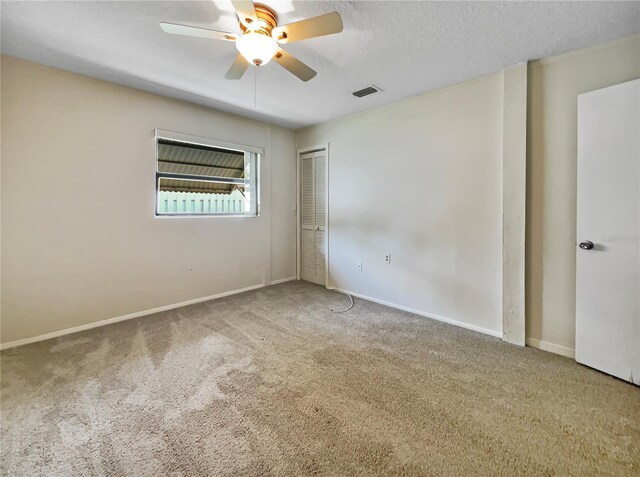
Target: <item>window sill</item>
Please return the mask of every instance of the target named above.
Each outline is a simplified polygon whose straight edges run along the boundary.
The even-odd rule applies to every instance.
[[[257,215],[228,214],[222,214],[218,215],[212,214],[160,214],[162,215],[155,214],[155,218],[163,219],[180,218],[244,218],[259,218],[261,214]]]

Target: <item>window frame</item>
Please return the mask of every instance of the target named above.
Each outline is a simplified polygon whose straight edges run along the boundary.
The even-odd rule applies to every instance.
[[[256,146],[239,144],[159,129],[154,129],[155,188],[154,199],[154,217],[159,218],[192,217],[215,218],[251,218],[260,216],[260,178],[261,160],[265,149]],[[160,182],[161,178],[203,182],[208,182],[249,185],[249,190],[254,191],[255,199],[251,199],[251,213],[159,213],[159,202]],[[160,172],[159,168],[158,151],[159,140],[166,140],[239,152],[244,154],[245,169],[249,168],[249,180],[234,178],[214,176],[205,176]],[[252,175],[251,166],[256,170]]]

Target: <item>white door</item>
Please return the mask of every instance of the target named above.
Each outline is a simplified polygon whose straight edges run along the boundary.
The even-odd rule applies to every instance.
[[[322,150],[301,155],[302,198],[301,257],[301,278],[316,283],[325,285],[326,271],[327,227],[327,160],[326,151]]]
[[[634,383],[640,385],[640,79],[583,94],[578,97],[578,159],[576,285],[576,361]]]

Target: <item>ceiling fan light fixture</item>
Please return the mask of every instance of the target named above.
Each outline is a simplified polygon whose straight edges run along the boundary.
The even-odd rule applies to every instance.
[[[235,10],[241,34],[214,30],[198,27],[164,22],[160,23],[161,28],[168,33],[187,36],[234,42],[238,51],[231,66],[225,75],[228,80],[240,80],[251,64],[258,66],[265,65],[272,59],[280,66],[301,80],[306,82],[315,77],[317,72],[281,48],[280,44],[291,43],[343,32],[343,24],[339,13],[336,11],[278,26],[278,14],[268,6],[248,0],[230,0]]]
[[[247,61],[258,66],[267,64],[273,57],[279,49],[278,43],[271,37],[258,31],[248,31],[235,42],[237,49]]]

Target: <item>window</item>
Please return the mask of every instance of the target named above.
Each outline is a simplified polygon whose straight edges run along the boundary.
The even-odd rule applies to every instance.
[[[197,215],[214,216],[258,216],[259,199],[258,194],[258,181],[259,149],[247,146],[239,146],[173,133],[165,133],[156,131],[156,215],[163,216]]]

